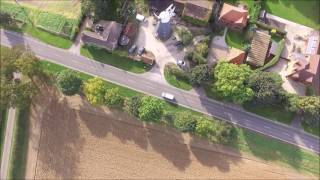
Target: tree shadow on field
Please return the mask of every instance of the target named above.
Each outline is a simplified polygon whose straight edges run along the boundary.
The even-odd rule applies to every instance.
[[[223,172],[227,172],[230,171],[230,164],[235,164],[241,161],[242,161],[241,156],[241,154],[238,149],[234,148],[227,147],[220,144],[216,144],[210,143],[207,139],[203,139],[196,137],[193,136],[190,143],[190,148],[192,152],[199,162],[203,165],[209,167],[215,167],[219,170]]]
[[[78,174],[77,164],[79,163],[79,154],[82,150],[83,145],[84,141],[80,136],[79,129],[79,125],[76,121],[76,114],[74,110],[69,108],[68,103],[65,97],[59,100],[60,94],[56,89],[52,88],[54,90],[47,92],[46,96],[50,96],[48,105],[45,109],[43,114],[38,116],[42,119],[42,128],[40,144],[40,149],[38,158],[43,165],[45,170],[53,170],[56,175],[60,178],[64,179],[68,179],[74,177]]]
[[[136,145],[145,150],[150,146],[170,162],[177,168],[180,170],[184,170],[191,162],[190,155],[187,145],[183,143],[182,134],[167,129],[158,125],[154,125],[149,123],[142,122],[123,112],[117,109],[111,109],[104,107],[94,107],[85,100],[80,107],[78,114],[80,118],[85,124],[94,137],[103,138],[109,135],[115,136],[124,144],[132,142]]]

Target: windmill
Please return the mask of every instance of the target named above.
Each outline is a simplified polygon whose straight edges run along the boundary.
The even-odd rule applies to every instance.
[[[165,40],[166,40],[171,37],[172,32],[172,28],[170,22],[171,19],[174,15],[175,17],[174,9],[175,11],[175,8],[172,3],[167,9],[163,11],[158,15],[157,16],[154,12],[155,17],[160,20],[160,23],[157,30],[157,35],[160,39]]]

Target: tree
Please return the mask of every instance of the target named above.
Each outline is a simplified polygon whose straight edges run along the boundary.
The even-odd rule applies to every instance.
[[[214,133],[215,129],[214,123],[212,121],[202,117],[198,119],[196,124],[195,133],[201,137],[205,137],[207,138],[211,137]]]
[[[28,50],[27,50],[16,60],[15,64],[17,68],[22,74],[26,75],[31,78],[36,75],[40,72],[40,67],[38,58],[32,53]]]
[[[210,74],[210,70],[208,66],[208,65],[203,64],[205,65],[201,65],[195,66],[195,67],[191,69],[191,74],[190,81],[192,84],[199,85],[203,82],[209,80]]]
[[[10,14],[5,12],[0,12],[0,20],[1,24],[8,25],[10,25],[13,21],[13,20]]]
[[[319,125],[320,123],[320,98],[316,96],[311,96],[307,97],[300,97],[298,101],[298,107],[299,109],[302,113],[306,122],[310,124]]]
[[[163,101],[160,100],[150,96],[144,96],[141,101],[141,105],[138,110],[139,112],[139,117],[141,120],[150,121],[155,121],[155,122],[159,121],[163,114],[164,106],[164,105]]]
[[[252,73],[249,78],[248,81],[248,85],[254,92],[254,100],[260,103],[275,103],[279,102],[279,94],[282,90],[283,92],[282,84],[283,82],[280,75],[272,72],[255,71],[257,72]]]
[[[243,103],[247,101],[249,101],[253,98],[254,94],[253,90],[245,83],[252,72],[252,71],[248,65],[244,65],[244,64],[239,66],[237,65],[225,62],[219,62],[216,67],[215,70],[214,74],[215,78],[215,84],[214,84],[218,93],[221,97],[224,97],[236,103],[242,104]]]
[[[193,36],[191,32],[187,29],[186,28],[182,28],[178,30],[178,35],[180,38],[184,46],[186,46],[190,44],[193,38]]]
[[[119,93],[119,88],[109,88],[111,89],[107,89],[107,90],[104,97],[104,101],[106,105],[111,106],[116,106],[121,107],[123,104],[123,98]]]
[[[94,105],[102,105],[104,101],[104,97],[107,90],[106,84],[105,83],[101,78],[96,77],[92,79],[89,79],[84,85],[84,91],[87,98],[90,103]]]
[[[139,117],[139,109],[141,105],[141,96],[136,96],[129,98],[125,100],[124,108],[126,112],[127,112],[132,115],[136,117]]]
[[[124,0],[81,0],[81,10],[82,14],[87,15],[91,15],[92,12],[94,15],[95,20],[101,20],[99,19],[110,20],[119,20],[121,15],[121,9],[124,2]]]
[[[196,119],[191,113],[187,113],[183,112],[184,113],[178,113],[175,117],[174,122],[174,126],[178,129],[183,132],[193,132],[195,130],[196,124]]]
[[[61,72],[60,72],[57,77],[57,82],[58,86],[62,93],[68,96],[70,96],[75,95],[75,94],[80,92],[80,89],[82,85],[82,80],[75,74],[77,73],[71,70],[65,70]]]

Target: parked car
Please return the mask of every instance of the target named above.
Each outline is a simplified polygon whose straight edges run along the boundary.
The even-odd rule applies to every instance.
[[[129,54],[133,54],[135,51],[137,47],[135,43],[134,46],[133,44],[129,50],[128,49]]]
[[[175,99],[174,95],[170,94],[171,93],[162,92],[162,97],[167,100],[174,101]]]
[[[138,52],[138,55],[142,56],[141,55],[145,52],[145,48],[144,47],[140,47],[138,50],[137,54]]]
[[[184,67],[186,65],[185,61],[181,60],[179,60],[178,59],[177,64],[179,67]]]
[[[173,44],[176,46],[178,46],[183,45],[182,41],[178,41]]]

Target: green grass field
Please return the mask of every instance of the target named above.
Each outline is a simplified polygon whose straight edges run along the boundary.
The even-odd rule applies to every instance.
[[[13,135],[13,141],[11,149],[10,160],[8,176],[8,179],[22,179],[25,177],[25,173],[27,156],[28,145],[29,131],[29,115],[30,107],[28,107],[24,109],[17,109],[16,120]]]
[[[257,157],[270,162],[274,163],[278,163],[285,166],[290,167],[302,172],[310,173],[314,175],[319,176],[319,157],[318,155],[297,147],[263,135],[244,129],[236,127],[237,137],[236,139],[230,139],[228,145],[233,147],[241,152],[251,154]],[[168,113],[175,114],[178,112],[190,112],[195,115],[200,116],[214,120],[213,118],[207,116],[195,111],[191,110],[190,109],[172,104],[165,101],[165,112]],[[110,82],[106,81],[107,85],[111,87],[118,87],[122,96],[131,97],[137,95],[142,95],[142,93],[114,84]],[[62,66],[47,62],[43,61],[41,66],[47,67],[46,71],[54,74],[66,68]],[[85,75],[80,75],[86,79],[91,76]]]
[[[1,117],[0,130],[0,161],[1,163],[2,156],[2,152],[4,140],[6,125],[8,115],[8,111],[7,110],[3,110],[5,111],[0,112]]]
[[[291,112],[286,111],[284,108],[277,106],[271,106],[273,105],[267,106],[260,106],[248,104],[245,104],[243,107],[248,111],[259,115],[275,121],[281,122],[286,124],[290,124],[293,119],[295,114]]]
[[[104,49],[101,49],[94,46],[90,46],[86,45],[82,47],[81,48],[81,55],[85,56],[92,59],[121,69],[135,73],[143,73],[149,71],[151,68],[151,66],[139,61],[135,61],[127,57],[127,52],[123,51],[116,51],[112,52],[112,53]]]
[[[263,9],[264,8],[270,13],[275,15],[289,20],[318,30],[320,29],[320,1],[318,0],[266,0],[268,1],[264,1]]]

